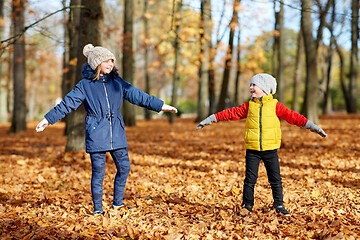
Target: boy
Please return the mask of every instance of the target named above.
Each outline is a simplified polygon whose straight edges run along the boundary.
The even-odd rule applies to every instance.
[[[250,79],[250,86],[251,100],[237,107],[230,108],[211,115],[198,124],[196,129],[200,129],[208,125],[221,121],[237,120],[246,118],[245,132],[246,164],[246,171],[243,192],[243,199],[242,206],[251,213],[254,203],[254,189],[258,176],[258,170],[261,159],[264,163],[272,190],[274,202],[273,205],[277,213],[280,213],[286,216],[290,216],[283,203],[283,191],[277,149],[279,149],[281,144],[281,131],[279,118],[285,120],[290,124],[305,128],[317,133],[323,137],[328,136],[322,129],[300,114],[288,109],[284,105],[272,97],[275,93],[277,84],[274,77],[265,73],[257,74]]]

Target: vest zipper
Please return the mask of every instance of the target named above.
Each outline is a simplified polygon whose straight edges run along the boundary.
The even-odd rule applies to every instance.
[[[260,137],[259,135],[260,139],[259,139],[260,141],[260,150],[261,152],[263,148],[262,147],[262,109],[263,105],[262,98],[260,98],[260,110],[259,123]]]
[[[112,142],[113,144],[112,135],[112,124],[111,119],[112,121],[111,115],[111,111],[109,102],[108,97],[108,96],[105,84],[104,83],[103,81],[103,86],[105,91],[106,99],[107,103],[110,116],[109,118],[110,126],[110,145],[111,149],[113,149]]]

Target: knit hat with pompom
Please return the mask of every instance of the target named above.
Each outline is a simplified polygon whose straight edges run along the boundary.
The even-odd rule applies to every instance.
[[[112,59],[115,61],[116,59],[113,53],[112,53],[107,49],[103,47],[97,46],[95,47],[91,44],[87,44],[83,49],[83,53],[86,58],[87,56],[87,61],[91,68],[94,70],[104,61],[106,61]]]
[[[268,95],[271,93],[274,94],[276,93],[277,84],[276,79],[272,76],[268,74],[264,73],[260,73],[262,74],[257,74],[252,77],[250,81],[250,85],[252,83],[259,87],[262,90]]]

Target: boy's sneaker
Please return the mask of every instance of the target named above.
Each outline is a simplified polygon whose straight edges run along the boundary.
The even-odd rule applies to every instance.
[[[95,216],[100,215],[104,215],[104,212],[102,211],[96,211],[92,214]]]
[[[238,213],[237,211],[237,215],[244,217],[248,215],[252,211],[252,207],[254,206],[250,205],[244,204],[240,207],[242,207]]]
[[[131,207],[124,204],[123,204],[119,206],[112,205],[111,208],[111,209],[118,210],[122,208],[131,209]]]
[[[281,205],[276,207],[275,206],[276,212],[276,213],[280,213],[285,216],[290,216],[290,214],[283,205]]]
[[[244,204],[243,207],[244,208],[250,212],[252,211],[253,206],[252,205]]]

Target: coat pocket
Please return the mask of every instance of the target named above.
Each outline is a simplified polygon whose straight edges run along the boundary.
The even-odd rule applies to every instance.
[[[95,131],[95,130],[98,126],[98,122],[97,121],[93,123],[92,123],[88,130],[88,134],[90,135],[91,133]]]
[[[121,116],[117,116],[117,117],[120,122],[120,126],[124,129],[125,129],[125,125],[123,120]]]

